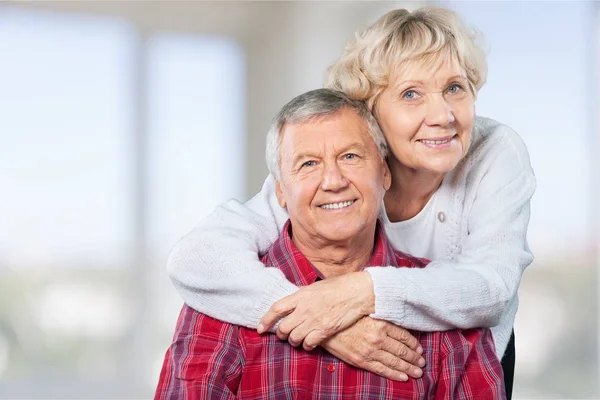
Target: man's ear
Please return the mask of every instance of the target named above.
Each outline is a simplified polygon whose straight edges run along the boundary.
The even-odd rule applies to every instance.
[[[275,181],[275,192],[279,205],[284,209],[287,205],[284,194],[282,189],[281,184],[276,178]]]
[[[382,162],[384,170],[383,183],[383,187],[386,191],[390,189],[392,181],[391,172],[389,168],[388,164],[386,160],[383,160]]]

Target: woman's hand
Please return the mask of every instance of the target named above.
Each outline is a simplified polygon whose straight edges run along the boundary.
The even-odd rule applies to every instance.
[[[278,337],[283,340],[288,340],[291,345],[296,346],[302,344],[306,350],[311,350],[320,344],[326,339],[347,328],[363,317],[373,313],[375,309],[375,299],[371,277],[368,272],[355,272],[316,282],[308,286],[302,287],[299,291],[276,302],[262,318],[257,329],[259,333],[265,332],[279,320],[284,317],[279,324],[276,332]]]
[[[389,379],[400,381],[407,381],[409,376],[417,379],[422,376],[422,368],[425,364],[425,360],[420,354],[424,351],[416,339],[406,330],[389,322],[368,317],[364,317],[355,324],[322,343],[322,347],[338,358],[358,368],[364,369]]]

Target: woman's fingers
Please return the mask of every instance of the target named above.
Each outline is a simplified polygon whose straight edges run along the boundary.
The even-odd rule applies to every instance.
[[[287,340],[292,346],[296,347],[302,344],[306,336],[309,332],[310,328],[306,322],[307,321],[298,320],[295,318],[291,318],[291,314],[282,320],[279,325],[277,331],[277,336],[282,340]]]
[[[288,296],[274,303],[261,319],[257,328],[258,333],[261,334],[269,330],[282,318],[289,314],[295,309],[297,302],[297,293]],[[287,333],[293,329],[292,325]]]
[[[408,380],[407,374],[396,369],[388,367],[388,365],[375,360],[372,360],[364,365],[362,368],[366,369],[366,370],[386,378],[398,381],[404,382]]]
[[[397,326],[393,324],[386,324],[386,331],[387,335],[404,344],[409,348],[421,354],[422,352],[422,348],[416,338],[407,330],[401,327]]]
[[[404,345],[400,344],[405,350],[398,351],[398,342],[392,339],[388,338],[390,340],[385,340],[383,344],[382,349],[373,353],[374,360],[378,361],[392,369],[405,373],[413,378],[420,378],[423,373],[418,360],[422,358],[415,352]],[[386,349],[391,348],[396,350],[395,352],[391,352]],[[413,352],[416,357],[416,359],[409,353]],[[425,361],[423,358],[423,366],[425,365]],[[393,341],[394,343],[389,343]]]
[[[287,339],[292,335],[290,343],[298,344],[302,343],[309,332],[314,332],[311,336],[307,346],[314,347],[325,339],[350,326],[373,309],[374,299],[371,277],[367,272],[357,272],[317,282],[302,288],[297,292],[276,302],[261,319],[257,329],[260,334],[267,331],[283,317],[277,330],[277,335],[282,339]]]
[[[403,343],[392,337],[388,336],[382,342],[381,349],[390,354],[412,365],[413,367],[412,371],[404,370],[412,376],[417,377],[413,375],[420,374],[423,372],[419,369],[425,365],[425,359],[417,352]]]
[[[293,314],[288,314],[287,316],[281,319],[278,326],[277,325],[276,333],[279,339],[284,340],[288,340],[289,335],[293,330],[297,328],[300,322],[293,318]],[[297,335],[299,331],[295,334]]]
[[[311,330],[305,337],[303,343],[303,348],[308,351],[312,350],[323,342],[327,338],[322,331],[315,330]]]
[[[414,350],[398,339],[406,341],[416,348],[421,347],[408,331],[404,333],[396,332],[394,337],[387,335],[391,328],[403,329],[388,322],[374,319],[370,317],[364,317],[355,324],[330,338],[323,343],[324,348],[337,357],[350,364],[388,378],[400,381],[406,380],[407,377],[420,378],[423,373],[421,367],[425,365],[425,360]],[[408,336],[412,337],[416,343],[409,339]],[[310,340],[310,332],[306,339]]]

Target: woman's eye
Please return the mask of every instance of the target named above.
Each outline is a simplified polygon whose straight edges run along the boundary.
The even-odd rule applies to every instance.
[[[302,167],[311,167],[316,165],[316,162],[312,160],[311,160],[304,162],[302,165]]]
[[[462,86],[458,84],[453,84],[448,87],[448,92],[451,93],[457,93],[463,90]]]
[[[402,96],[404,99],[411,100],[415,99],[417,96],[417,92],[413,90],[406,90],[408,91],[404,92]]]

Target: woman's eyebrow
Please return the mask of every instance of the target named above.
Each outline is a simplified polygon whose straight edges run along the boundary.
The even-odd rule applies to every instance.
[[[428,81],[422,80],[405,80],[397,83],[394,87],[398,89],[402,87],[412,85],[421,86],[425,86]],[[447,78],[443,81],[448,82],[454,80],[456,80],[467,81],[467,80],[466,76],[462,75],[454,75],[452,76]]]
[[[462,75],[454,75],[454,76],[447,78],[446,81],[456,80],[467,81],[467,80],[466,76]]]
[[[426,81],[420,80],[404,80],[399,82],[393,87],[397,88],[401,88],[399,87],[410,85],[414,85],[423,86],[425,82]]]

